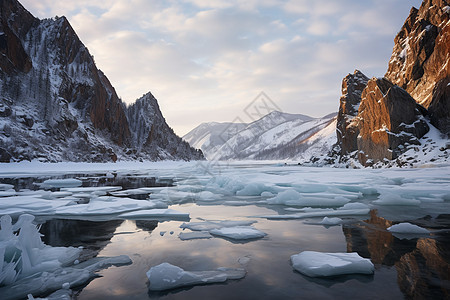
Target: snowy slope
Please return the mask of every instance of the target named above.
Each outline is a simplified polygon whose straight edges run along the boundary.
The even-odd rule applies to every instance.
[[[201,149],[209,160],[213,159],[222,160],[234,160],[255,159],[259,160],[270,159],[294,159],[302,158],[305,151],[310,147],[317,144],[321,145],[320,150],[326,153],[331,149],[331,144],[335,143],[335,130],[330,130],[330,123],[334,120],[335,114],[316,119],[311,117],[299,114],[288,114],[275,111],[268,114],[260,119],[249,124],[217,123],[206,123],[202,124],[183,137],[187,141],[192,145]],[[330,140],[334,142],[319,142],[320,138]],[[328,131],[323,131],[326,127]]]
[[[207,159],[211,159],[214,157],[212,155],[222,146],[225,141],[246,127],[249,124],[241,123],[235,123],[227,122],[223,123],[215,122],[210,122],[206,123],[203,123],[196,127],[182,138],[189,143],[193,147],[202,150],[204,154]]]

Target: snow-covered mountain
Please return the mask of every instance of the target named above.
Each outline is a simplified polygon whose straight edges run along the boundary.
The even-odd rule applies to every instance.
[[[38,159],[44,161],[108,161],[138,159],[203,159],[202,153],[192,148],[178,137],[166,123],[153,96],[147,94],[134,104],[128,107],[120,99],[108,79],[96,66],[94,60],[65,17],[40,20],[34,17],[17,0],[1,0],[0,6],[0,162]]]
[[[275,111],[268,114],[260,119],[249,124],[235,123],[203,123],[184,136],[183,138],[195,147],[200,148],[208,159],[223,160],[234,160],[255,159],[259,160],[270,159],[300,159],[309,157],[317,151],[328,152],[335,141],[335,114],[331,114],[321,118],[314,118],[299,114],[289,114]]]

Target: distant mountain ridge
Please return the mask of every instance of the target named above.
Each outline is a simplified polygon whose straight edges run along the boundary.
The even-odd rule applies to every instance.
[[[132,105],[124,105],[106,76],[96,66],[94,60],[65,17],[40,20],[34,17],[17,0],[0,0],[0,161],[4,162],[36,159],[49,162],[64,161],[94,161],[99,162],[121,160],[204,159],[201,151],[192,148],[178,137],[166,123],[155,98],[149,92]]]
[[[334,142],[335,132],[328,127],[335,121],[336,114],[331,114],[321,118],[314,118],[300,114],[291,114],[274,111],[249,124],[237,123],[203,123],[182,137],[192,145],[201,149],[208,160],[242,160],[253,159],[257,160],[278,159],[302,159],[319,149],[314,147],[320,146],[320,151],[325,152],[329,150]],[[315,138],[322,135],[321,142]],[[327,134],[323,134],[327,128]]]

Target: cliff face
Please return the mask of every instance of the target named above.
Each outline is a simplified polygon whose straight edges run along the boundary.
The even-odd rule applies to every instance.
[[[155,160],[160,158],[183,159],[192,159],[199,156],[196,150],[191,148],[180,157],[176,151],[171,151],[171,155],[141,155],[137,152],[130,156],[127,149],[135,148],[134,133],[130,131],[130,122],[137,122],[127,118],[125,106],[119,98],[109,80],[96,66],[94,60],[65,17],[41,20],[34,18],[17,0],[0,0],[0,69],[0,161],[39,159],[45,161],[59,161],[63,160],[82,161],[114,161],[119,158],[123,159],[144,158]],[[158,145],[159,149],[164,153],[166,145]],[[173,136],[168,139],[177,139],[173,132],[164,132]],[[164,119],[157,118],[151,121],[157,124]],[[152,115],[139,115],[144,118],[156,118]]]
[[[338,119],[338,124],[336,129],[338,140],[336,147],[340,160],[344,161],[353,153],[363,165],[367,166],[380,161],[395,159],[414,145],[420,145],[420,139],[429,131],[428,120],[444,134],[450,135],[450,38],[450,7],[447,0],[425,0],[419,9],[412,8],[410,13],[402,28],[395,38],[395,44],[387,73],[384,78],[374,78],[369,80],[359,71],[344,77]]]
[[[340,105],[337,120],[337,126],[336,131],[338,144],[341,145],[342,154],[346,155],[358,149],[357,144],[357,138],[359,134],[358,120],[357,116],[361,100],[361,95],[369,80],[363,73],[358,70],[355,70],[354,74],[349,74],[342,80],[342,95],[340,99]]]
[[[361,96],[361,103],[358,113],[358,123],[359,135],[357,139],[358,156],[361,163],[366,165],[373,161],[383,161],[385,158],[391,160],[397,158],[401,153],[405,151],[407,146],[414,144],[420,144],[419,139],[427,133],[429,128],[425,121],[418,105],[410,95],[406,91],[399,87],[394,85],[385,78],[380,79],[374,78],[368,82]]]
[[[413,8],[403,26],[395,38],[395,44],[385,77],[395,84],[403,88],[419,103],[429,110],[431,122],[444,133],[450,134],[450,93],[449,89],[450,77],[450,11],[449,0],[428,0],[423,2],[419,9]]]
[[[186,160],[192,159],[199,160],[203,159],[203,153],[199,150],[193,150],[188,143],[184,141],[174,133],[172,129],[168,126],[161,112],[156,99],[151,93],[147,93],[140,98],[133,104],[126,108],[126,113],[133,137],[133,152],[139,153],[148,159],[154,158],[163,159],[171,159],[177,157]]]

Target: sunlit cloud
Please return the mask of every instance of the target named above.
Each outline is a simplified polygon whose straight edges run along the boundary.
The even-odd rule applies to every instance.
[[[313,1],[301,0],[204,1],[200,0],[168,1],[122,0],[79,0],[65,1],[43,0],[22,0],[22,4],[35,15],[42,18],[65,15],[94,57],[98,67],[104,71],[124,101],[130,103],[150,90],[156,96],[168,123],[182,136],[201,122],[214,121],[232,121],[263,90],[286,112],[307,114],[317,117],[337,110],[342,78],[357,67],[370,76],[382,76],[386,70],[396,32],[400,29],[412,5],[418,6],[421,1],[385,0],[342,1],[326,0]]]

